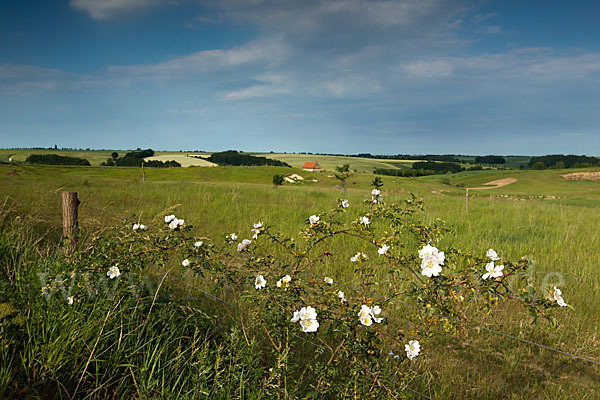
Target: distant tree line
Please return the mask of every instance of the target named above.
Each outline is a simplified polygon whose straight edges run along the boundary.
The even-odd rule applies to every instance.
[[[100,164],[103,166],[123,166],[140,167],[143,161],[145,167],[163,168],[172,167],[181,167],[181,164],[173,160],[167,161],[152,160],[144,161],[144,158],[151,157],[156,153],[151,149],[143,150],[140,149],[126,153],[124,157],[118,157],[118,152],[113,152],[110,159]]]
[[[504,157],[500,156],[490,155],[486,155],[488,156],[478,156],[474,159],[477,163],[488,164],[504,164],[506,161]]]
[[[377,175],[383,175],[405,177],[417,177],[422,176],[433,175],[437,173],[431,170],[409,169],[391,169],[377,168],[372,172]]]
[[[463,169],[459,164],[451,162],[439,162],[427,161],[425,162],[417,162],[413,163],[412,168],[416,170],[427,170],[434,171],[441,174],[446,173],[452,173],[461,172]]]
[[[439,162],[428,161],[424,162],[414,162],[411,169],[388,169],[378,168],[374,170],[374,174],[407,177],[413,177],[460,172],[465,170],[459,164],[450,162]]]
[[[346,154],[316,153],[302,152],[298,154],[313,154],[320,155],[337,156],[352,157],[363,158],[380,159],[403,160],[423,160],[430,161],[453,162],[458,163],[462,161],[456,157],[458,156],[452,154],[440,155],[426,154],[428,155],[411,155],[407,154],[385,155],[374,155],[370,153]]]
[[[220,165],[233,166],[279,166],[290,167],[290,165],[282,161],[259,156],[253,156],[248,154],[244,154],[234,150],[223,151],[225,152],[212,153],[206,160]]]
[[[86,159],[75,157],[63,156],[55,154],[32,154],[27,157],[25,162],[31,164],[61,165],[69,165],[90,166],[90,162]]]
[[[535,156],[530,158],[529,165],[532,169],[559,168],[580,168],[594,166],[600,162],[600,158],[586,156],[554,154],[555,155]]]

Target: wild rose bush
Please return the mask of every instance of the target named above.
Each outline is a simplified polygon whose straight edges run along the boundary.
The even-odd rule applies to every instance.
[[[54,272],[62,272],[66,262],[71,268],[69,273],[49,280],[42,289],[44,295],[63,287],[71,276],[69,292],[53,301],[64,301],[66,308],[76,302],[89,302],[90,293],[97,294],[98,284],[90,289],[89,280],[92,273],[104,274],[114,296],[139,300],[146,273],[151,269],[164,271],[177,263],[183,272],[191,271],[200,278],[194,284],[233,303],[241,312],[240,318],[245,330],[260,342],[263,372],[261,384],[271,395],[284,392],[290,396],[354,395],[380,397],[395,396],[414,379],[420,368],[426,368],[429,338],[436,335],[463,334],[464,327],[455,320],[478,321],[478,316],[492,314],[502,302],[511,302],[525,307],[535,321],[540,315],[555,323],[547,308],[568,306],[556,286],[548,296],[538,296],[527,272],[531,262],[524,258],[514,261],[501,259],[493,248],[483,255],[451,247],[437,247],[447,229],[440,220],[430,226],[422,221],[423,201],[413,196],[400,203],[386,204],[380,188],[376,186],[363,204],[352,204],[346,199],[340,199],[332,210],[306,216],[306,227],[295,237],[285,237],[266,222],[268,216],[257,216],[257,222],[246,232],[229,233],[220,240],[193,237],[190,226],[174,215],[159,216],[153,221],[128,225],[116,235],[103,234],[95,238],[86,246],[55,265]],[[351,269],[356,278],[351,286],[321,272],[328,259],[343,260],[338,270]],[[339,254],[337,240],[348,236],[357,247],[348,254]],[[421,310],[406,309],[406,302]]]

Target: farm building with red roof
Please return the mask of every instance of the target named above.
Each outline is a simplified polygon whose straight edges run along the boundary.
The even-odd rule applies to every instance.
[[[307,171],[316,172],[320,172],[320,167],[318,163],[319,162],[305,162],[302,168],[303,170]]]

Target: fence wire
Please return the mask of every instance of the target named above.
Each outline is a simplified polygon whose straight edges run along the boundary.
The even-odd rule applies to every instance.
[[[205,290],[198,287],[187,282],[183,281],[183,284],[198,291],[208,297],[221,303],[226,305],[239,311],[243,311],[240,307],[225,300]],[[333,354],[332,350],[322,345],[297,334],[298,333],[293,333],[293,336],[315,347],[328,351],[329,353]],[[405,389],[418,396],[424,399],[432,400],[432,398],[421,392],[406,385],[402,385]],[[388,383],[396,384],[397,383],[385,378],[380,378],[384,381]],[[367,367],[365,365],[364,367],[371,375],[375,375],[375,373]],[[343,357],[339,357],[348,363],[351,363],[351,360]]]
[[[467,321],[440,313],[396,299],[396,298],[387,296],[372,292],[365,292],[370,296],[388,300],[422,312],[427,312],[438,317],[443,318],[465,325],[514,340],[572,358],[581,360],[594,365],[600,365],[600,361],[595,360],[558,349],[523,338],[490,328],[484,326],[479,324]],[[85,206],[121,219],[130,220],[131,216],[120,215],[105,209],[99,208],[89,205],[86,201]],[[334,281],[337,285],[360,292],[361,289],[340,281]],[[207,295],[209,293],[202,291]]]

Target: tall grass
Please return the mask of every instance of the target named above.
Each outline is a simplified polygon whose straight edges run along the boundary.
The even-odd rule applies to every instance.
[[[562,182],[557,171],[500,172],[496,174],[485,172],[454,176],[450,183],[481,184],[510,173],[523,182],[471,196],[468,216],[464,209],[464,189],[441,184],[438,178],[413,179],[385,178],[385,202],[399,201],[412,191],[425,199],[427,221],[445,220],[452,229],[438,245],[469,248],[479,255],[491,247],[512,260],[526,255],[534,260],[532,272],[540,291],[559,283],[566,300],[575,309],[555,314],[562,324],[557,328],[531,324],[524,310],[507,308],[494,321],[483,315],[477,321],[509,333],[600,360],[600,304],[597,268],[600,263],[599,239],[596,232],[600,217],[593,207],[600,197],[598,185],[590,182]],[[60,190],[76,190],[82,200],[80,221],[84,234],[91,234],[100,228],[121,223],[125,219],[151,223],[154,216],[175,205],[177,215],[193,226],[198,237],[220,241],[220,234],[237,233],[240,238],[250,237],[252,224],[260,220],[291,236],[304,227],[308,216],[331,206],[339,198],[346,198],[355,206],[365,199],[372,175],[362,174],[349,179],[347,194],[334,190],[335,178],[320,177],[320,183],[275,188],[269,184],[275,169],[247,168],[225,168],[147,171],[147,183],[141,183],[136,169],[17,167],[19,177],[5,175],[16,167],[0,167],[0,183],[25,215],[35,209],[38,220],[34,229],[16,239],[13,225],[0,236],[0,252],[12,260],[7,274],[28,270],[40,247],[37,238],[55,239],[60,238]],[[41,312],[23,325],[15,313],[10,313],[11,329],[26,329],[31,340],[16,351],[3,346],[0,370],[0,390],[16,377],[8,375],[20,352],[27,357],[26,380],[39,383],[23,392],[63,396],[76,388],[92,345],[98,340],[97,355],[106,352],[85,371],[81,396],[123,396],[125,387],[134,388],[137,397],[194,397],[192,393],[206,393],[212,396],[249,398],[266,395],[251,384],[258,376],[236,374],[237,368],[251,365],[258,375],[265,362],[253,356],[255,349],[239,338],[232,342],[222,333],[236,325],[218,327],[202,314],[223,315],[223,309],[212,304],[209,312],[181,310],[167,302],[164,309],[181,315],[181,322],[166,328],[161,318],[151,319],[152,328],[120,340],[121,332],[140,323],[147,314],[130,313],[132,304],[109,316],[105,331],[100,335],[101,322],[115,304],[104,304],[95,309],[73,309],[68,320],[60,320],[60,310]],[[600,371],[598,367],[469,328],[460,339],[431,338],[430,364],[433,372],[418,379],[419,387],[438,398],[597,398],[600,391]],[[358,281],[347,260],[362,246],[357,241],[346,238],[335,243],[333,254],[319,272],[354,286]],[[387,271],[377,268],[375,292],[388,292]],[[197,366],[180,378],[178,362]],[[56,343],[71,343],[72,337],[85,344],[68,349]],[[2,287],[0,295],[18,298],[12,287]],[[9,302],[11,309],[20,310],[24,303]],[[527,197],[553,195],[559,199],[549,200]],[[418,311],[398,307],[396,313],[414,313]],[[231,352],[244,355],[244,361],[235,361]],[[190,327],[193,323],[202,327],[196,336]],[[180,351],[186,346],[194,351]]]

